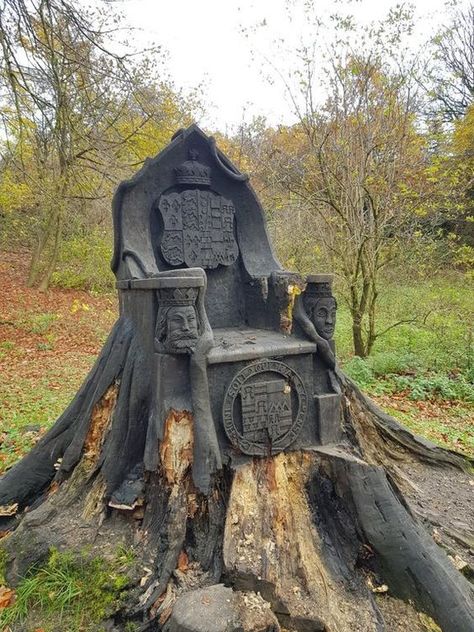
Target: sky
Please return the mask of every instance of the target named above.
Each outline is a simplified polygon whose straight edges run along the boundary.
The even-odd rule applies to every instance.
[[[294,52],[301,44],[302,38],[314,38],[315,30],[304,11],[305,0],[125,0],[121,5],[127,24],[133,27],[133,38],[137,46],[146,46],[152,42],[161,45],[167,51],[166,68],[178,88],[189,90],[201,85],[207,112],[199,123],[228,133],[244,120],[248,122],[255,116],[264,115],[270,124],[289,123],[294,120],[293,108],[282,78],[292,78]],[[353,14],[357,23],[368,26],[372,20],[382,19],[396,3],[391,0],[314,0],[310,18],[322,18],[329,21],[332,13]],[[445,0],[415,0],[415,30],[409,45],[415,48],[427,40],[446,22]],[[273,76],[273,82],[268,81],[269,74]]]

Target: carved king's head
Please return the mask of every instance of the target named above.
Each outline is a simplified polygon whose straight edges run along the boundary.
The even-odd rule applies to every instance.
[[[171,353],[192,353],[195,349],[200,333],[200,325],[195,303],[199,291],[195,288],[170,288],[159,292],[159,303],[155,335],[156,341],[162,345],[164,351]]]
[[[334,335],[336,320],[337,303],[332,294],[331,288],[332,278],[330,275],[313,275],[308,277],[307,287],[304,294],[304,304],[306,312],[313,323],[319,335],[326,340],[330,340]]]

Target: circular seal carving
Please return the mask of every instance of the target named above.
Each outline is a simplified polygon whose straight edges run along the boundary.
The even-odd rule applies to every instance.
[[[307,415],[308,399],[302,378],[289,366],[279,361],[262,359],[246,366],[235,375],[226,392],[223,405],[223,421],[226,434],[233,445],[245,454],[263,456],[280,452],[289,446],[296,440]]]

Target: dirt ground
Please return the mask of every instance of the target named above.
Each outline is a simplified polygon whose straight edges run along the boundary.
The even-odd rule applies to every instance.
[[[52,288],[46,292],[41,292],[34,288],[28,288],[25,283],[27,272],[28,254],[3,252],[0,255],[0,272],[2,280],[2,291],[0,297],[0,342],[9,341],[29,355],[29,360],[37,360],[45,365],[50,362],[59,362],[64,355],[74,353],[97,354],[100,350],[104,337],[117,317],[117,298],[113,295],[103,295],[95,296],[87,291]],[[19,353],[2,358],[0,368],[11,373],[29,374],[34,371],[34,362],[29,362]],[[41,348],[41,343],[48,347],[48,334],[54,334],[54,344],[49,348]]]
[[[474,478],[470,474],[442,467],[425,467],[414,461],[403,465],[402,469],[414,486],[404,490],[412,512],[420,518],[436,542],[444,548],[455,565],[462,571],[462,563],[467,563],[464,572],[470,575],[474,566]]]

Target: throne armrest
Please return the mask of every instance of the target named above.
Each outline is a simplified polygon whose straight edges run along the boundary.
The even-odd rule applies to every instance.
[[[299,273],[282,270],[278,270],[271,273],[269,279],[269,289],[270,307],[279,317],[278,329],[283,333],[288,334],[292,333],[293,317],[293,308],[296,297],[305,289],[305,283],[303,278]]]

